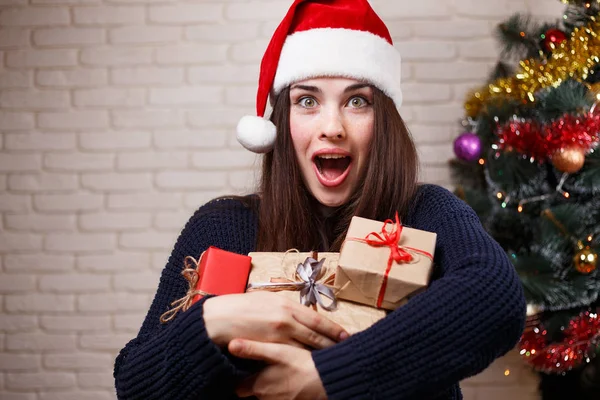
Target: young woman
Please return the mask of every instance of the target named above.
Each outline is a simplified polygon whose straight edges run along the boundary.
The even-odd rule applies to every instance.
[[[116,359],[114,375],[119,399],[232,399],[255,396],[261,400],[380,399],[462,399],[457,382],[477,373],[514,346],[520,337],[525,317],[525,303],[520,283],[503,250],[485,233],[474,211],[443,188],[431,185],[417,185],[417,159],[415,147],[398,111],[402,99],[399,83],[400,60],[385,26],[365,0],[296,1],[274,34],[262,62],[257,101],[257,117],[245,117],[238,126],[238,139],[249,150],[265,153],[259,193],[242,198],[217,199],[201,207],[185,226],[163,272],[156,296],[137,337],[127,344]],[[324,315],[272,293],[258,292],[213,297],[209,295],[165,325],[158,320],[173,301],[186,295],[187,283],[181,274],[185,256],[197,257],[210,245],[241,254],[257,251],[315,250],[339,252],[352,215],[383,221],[398,211],[405,225],[437,233],[434,276],[429,288],[365,331],[349,336],[343,329]],[[263,118],[269,92],[273,109],[270,122]]]

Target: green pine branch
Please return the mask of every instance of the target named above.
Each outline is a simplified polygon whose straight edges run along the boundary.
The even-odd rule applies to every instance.
[[[579,276],[572,280],[568,281],[558,279],[552,276],[532,276],[519,274],[528,301],[546,311],[555,311],[587,306],[597,300],[600,289],[600,285],[598,279],[593,279],[583,276]]]
[[[520,59],[535,57],[537,58],[542,50],[537,32],[539,28],[538,24],[532,20],[531,15],[515,14],[506,21],[498,25],[496,32],[496,36],[503,47],[502,52],[502,57],[510,57]]]
[[[507,78],[515,74],[515,68],[507,63],[503,62],[504,61],[499,61],[488,77],[488,82],[494,82],[500,79]]]
[[[567,33],[571,33],[576,28],[589,24],[593,19],[597,17],[600,12],[600,1],[596,0],[595,1],[589,0],[573,0],[571,1],[563,1],[567,6],[564,13],[563,24],[565,26]]]
[[[468,162],[457,159],[449,160],[449,166],[451,174],[451,178],[457,185],[461,187],[482,189],[486,186],[485,179],[484,170],[482,166],[475,162],[475,163]]]
[[[484,223],[485,228],[504,249],[510,254],[528,254],[534,241],[536,233],[535,229],[536,223],[535,218],[528,214],[521,213],[511,204],[505,208],[501,206],[505,199],[497,199],[492,198],[492,206],[487,214],[488,216]]]
[[[542,122],[547,122],[560,117],[567,113],[573,113],[575,114],[589,111],[594,102],[594,100],[585,84],[572,79],[562,82],[558,87],[551,87],[539,93],[537,97],[538,103],[536,109],[537,115]]]
[[[572,179],[568,187],[574,192],[600,195],[600,147],[587,154],[585,163],[582,169],[579,173],[572,177]]]
[[[511,197],[520,199],[532,197],[547,193],[550,189],[547,183],[547,169],[545,164],[540,164],[536,161],[532,162],[529,158],[518,153],[505,150],[491,157],[487,160],[488,174],[490,180],[497,189],[503,192]]]

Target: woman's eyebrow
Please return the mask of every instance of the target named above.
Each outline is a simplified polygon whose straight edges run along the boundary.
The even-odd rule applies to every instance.
[[[322,93],[321,89],[315,86],[311,86],[305,85],[297,84],[293,86],[292,85],[291,90],[296,89],[300,89],[305,90],[310,92],[321,93]]]
[[[366,83],[357,83],[349,86],[344,90],[344,93],[348,93],[349,92],[367,87],[371,87],[371,85]]]
[[[291,90],[296,89],[300,89],[312,92],[318,93],[322,93],[321,89],[315,86],[304,85],[300,84],[296,84],[291,87]],[[344,93],[348,93],[349,92],[367,87],[371,87],[371,85],[367,83],[358,83],[350,85],[344,89]]]

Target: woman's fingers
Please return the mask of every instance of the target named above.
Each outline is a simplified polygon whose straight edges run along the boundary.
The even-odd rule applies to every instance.
[[[333,341],[333,340],[299,323],[294,324],[294,325],[292,334],[295,340],[299,342],[314,349],[323,349],[335,345],[337,341]]]
[[[207,300],[204,305],[204,319],[207,332],[213,341],[220,346],[225,346],[234,338],[241,338],[288,344],[297,348],[323,349],[331,346],[348,336],[342,327],[329,319],[324,315],[291,300],[284,298],[273,293],[248,293],[241,295],[225,295],[212,298]],[[252,295],[252,301],[248,300]]]
[[[320,339],[321,335],[324,336],[334,342],[338,342],[347,338],[348,334],[342,326],[332,321],[324,315],[318,313],[313,310],[299,304],[295,304],[292,308],[292,317],[303,326],[320,335],[316,336],[311,340],[321,342],[321,348],[328,347],[333,344],[324,341]],[[303,342],[300,338],[295,338]]]
[[[290,347],[283,344],[256,341],[241,339],[234,339],[228,344],[228,349],[231,354],[238,357],[255,360],[264,361],[270,364],[275,364],[284,362],[291,362],[294,355],[299,350],[295,350]]]
[[[296,340],[292,339],[291,339],[284,343],[300,349],[307,349],[307,346],[304,344]]]

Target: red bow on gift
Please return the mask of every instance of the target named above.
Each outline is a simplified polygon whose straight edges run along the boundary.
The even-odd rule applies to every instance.
[[[421,250],[399,245],[403,227],[399,220],[398,212],[395,213],[395,221],[388,219],[384,222],[381,232],[370,232],[364,239],[354,238],[348,239],[365,243],[374,247],[390,247],[390,254],[377,300],[377,307],[381,308],[385,295],[390,272],[394,261],[398,263],[407,263],[413,261],[415,257],[409,252],[418,253],[432,260],[434,256]],[[392,225],[392,230],[388,232],[388,225]]]
[[[401,247],[399,247],[399,242],[401,237],[402,229],[403,228],[399,220],[398,212],[395,213],[395,222],[388,218],[384,223],[381,234],[374,232],[369,233],[365,238],[365,243],[371,246],[377,247],[381,247],[385,246],[390,247],[390,259],[399,263],[402,262],[409,262],[413,260],[413,256]],[[392,232],[388,232],[387,228],[388,224],[393,226]],[[370,236],[374,236],[377,240],[369,239]],[[391,261],[389,264],[388,269],[391,265]]]

